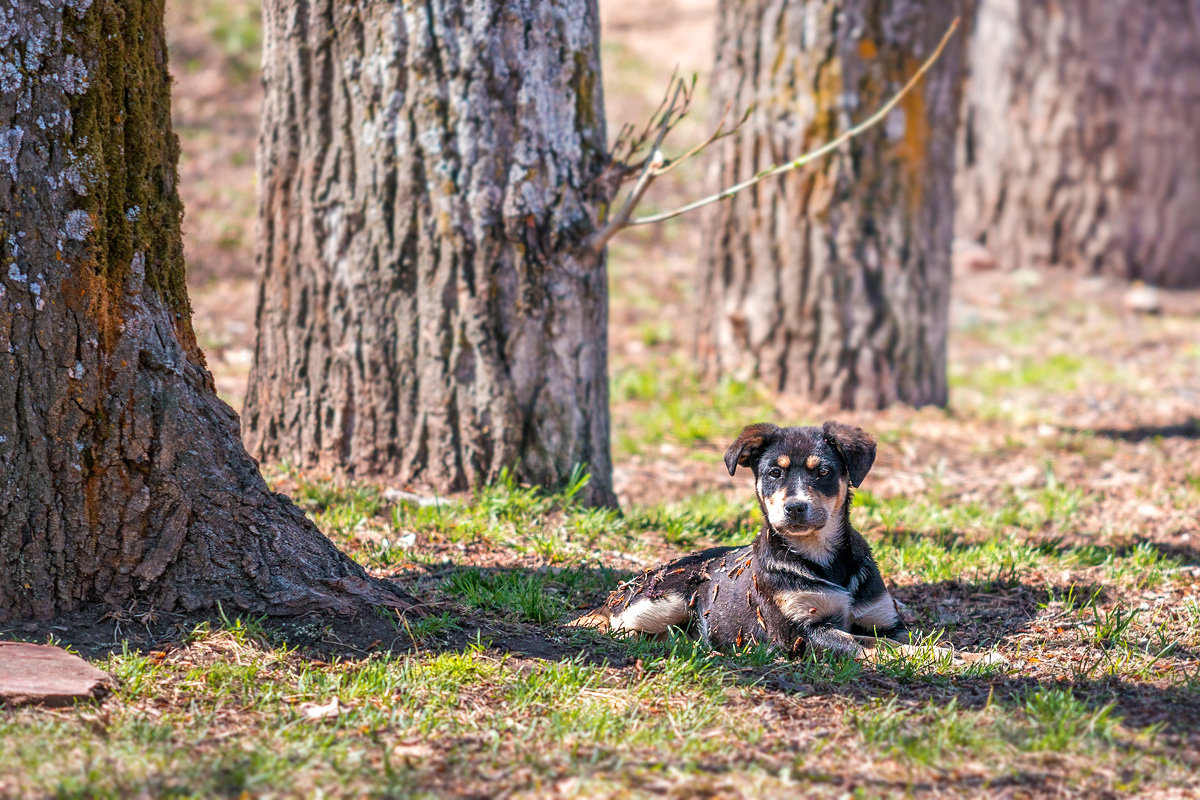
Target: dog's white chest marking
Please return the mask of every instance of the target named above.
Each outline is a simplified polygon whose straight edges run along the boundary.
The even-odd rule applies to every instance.
[[[804,534],[796,534],[786,533],[782,534],[793,551],[813,562],[826,567],[831,562],[840,538],[840,521],[831,517],[824,527],[813,532]]]
[[[851,623],[865,629],[876,629],[882,631],[890,629],[896,625],[899,620],[894,603],[889,593],[885,591],[883,594],[872,600],[862,604],[856,604],[850,608],[849,613]]]
[[[612,617],[611,629],[614,633],[622,631],[655,634],[664,633],[670,627],[682,624],[688,617],[687,601],[680,595],[674,594],[657,599],[641,598],[631,604],[619,614]]]
[[[780,592],[775,595],[776,605],[789,620],[800,623],[818,620],[831,619],[840,627],[845,625],[849,613],[850,603],[849,595],[833,590],[825,591],[789,590]]]

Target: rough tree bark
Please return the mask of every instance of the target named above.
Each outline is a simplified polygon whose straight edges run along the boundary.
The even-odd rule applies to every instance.
[[[266,0],[265,105],[260,141],[259,334],[243,418],[243,432],[251,452],[260,458],[392,478],[445,491],[462,489],[495,478],[506,465],[527,481],[553,486],[579,463],[591,470],[591,501],[612,504],[606,348],[606,260],[582,246],[594,223],[606,145],[598,62],[598,24],[595,0],[435,0],[418,4],[389,0]]]
[[[1001,264],[1012,267],[1054,265],[1177,287],[1200,284],[1200,0],[980,0],[969,53],[959,185],[959,235],[983,243]]]
[[[946,402],[945,361],[953,206],[954,139],[961,82],[962,44],[953,40],[937,65],[882,125],[870,130],[834,156],[810,168],[768,180],[714,208],[707,225],[706,257],[702,267],[705,312],[701,315],[700,352],[713,373],[758,378],[781,390],[846,407],[883,407],[898,401],[919,405]],[[738,115],[755,105],[745,127],[717,147],[711,177],[714,187],[731,185],[770,165],[788,161],[829,140],[885,103],[930,54],[961,8],[956,0],[885,2],[881,0],[721,0],[713,90],[713,109]]]
[[[176,189],[177,141],[172,133],[162,0],[43,0],[0,5],[0,527],[0,619],[47,618],[96,601],[116,606],[190,611],[215,606],[286,614],[314,610],[349,614],[375,603],[405,607],[405,597],[340,554],[285,498],[269,491],[240,442],[236,415],[217,398],[191,326],[180,235],[181,204]]]

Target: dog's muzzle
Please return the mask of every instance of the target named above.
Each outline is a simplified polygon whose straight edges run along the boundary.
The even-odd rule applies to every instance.
[[[822,528],[827,523],[829,515],[825,508],[806,502],[797,500],[787,502],[784,506],[784,524],[780,526],[790,533],[803,533]]]

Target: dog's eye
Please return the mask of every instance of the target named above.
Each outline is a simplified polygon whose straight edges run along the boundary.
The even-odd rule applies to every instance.
[[[773,467],[768,471],[768,475],[773,478],[779,478],[783,476],[783,470],[778,467]]]
[[[821,467],[817,472],[818,477],[824,477],[828,475],[830,471],[827,467]]]

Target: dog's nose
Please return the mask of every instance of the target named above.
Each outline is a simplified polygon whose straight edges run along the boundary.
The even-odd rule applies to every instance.
[[[784,509],[786,514],[792,518],[803,518],[808,510],[808,503],[800,501],[790,501],[785,504]]]

